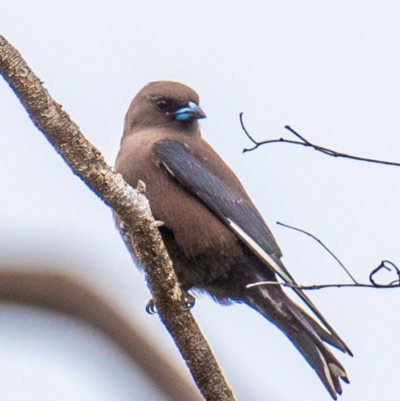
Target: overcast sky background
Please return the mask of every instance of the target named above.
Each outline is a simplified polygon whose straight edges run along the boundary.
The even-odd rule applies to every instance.
[[[314,143],[352,154],[400,162],[400,6],[394,1],[342,1],[330,2],[300,1],[262,2],[228,1],[151,1],[3,0],[0,15],[0,32],[16,47],[53,96],[65,108],[112,165],[118,151],[125,113],[134,94],[149,81],[164,79],[180,81],[198,90],[207,119],[201,121],[203,135],[238,175],[274,233],[284,253],[284,263],[301,284],[348,282],[348,278],[333,259],[315,242],[305,236],[274,224],[277,220],[309,231],[323,240],[360,281],[367,281],[370,271],[386,258],[400,265],[399,168],[331,158],[305,148],[281,144],[270,145],[242,155],[242,149],[250,144],[240,128],[238,113],[243,112],[247,129],[259,140],[285,137],[293,139],[283,126],[288,124]],[[159,347],[187,374],[177,350],[156,316],[148,316],[143,309],[150,296],[141,274],[135,269],[114,226],[109,209],[76,178],[35,127],[4,80],[0,84],[0,262],[56,265],[78,276],[103,293],[143,328]],[[134,367],[102,337],[74,321],[12,306],[0,307],[0,387],[3,400],[162,400],[150,389],[140,389],[140,378]],[[203,297],[192,311],[209,341],[238,400],[318,401],[331,399],[314,372],[282,333],[249,308],[242,306],[222,307]],[[344,386],[343,401],[374,400],[398,400],[400,355],[399,326],[400,290],[348,289],[329,289],[308,293],[355,354],[354,359],[338,353],[352,383]]]

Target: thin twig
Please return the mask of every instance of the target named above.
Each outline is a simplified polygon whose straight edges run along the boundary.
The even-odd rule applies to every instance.
[[[287,124],[284,128],[286,129],[296,136],[301,141],[291,140],[283,138],[267,140],[259,142],[252,137],[247,130],[244,125],[243,118],[243,113],[240,113],[240,123],[242,128],[249,140],[255,145],[250,148],[244,148],[243,153],[255,150],[260,146],[273,143],[285,143],[304,146],[313,148],[313,149],[329,156],[345,158],[360,161],[373,163],[393,166],[400,167],[400,163],[380,160],[355,156],[343,153],[314,144],[310,142],[297,132],[289,126]]]
[[[278,222],[277,224],[287,228],[289,228],[307,235],[316,241],[337,261],[351,279],[354,284],[328,284],[299,286],[286,283],[272,282],[262,282],[263,286],[266,284],[281,285],[287,287],[307,290],[311,290],[334,287],[338,288],[345,287],[358,287],[381,288],[394,288],[400,286],[400,269],[392,262],[387,260],[383,260],[380,265],[372,270],[369,276],[370,285],[357,282],[351,274],[350,272],[333,252],[320,240],[312,234],[304,230]],[[374,277],[380,270],[385,269],[391,272],[391,268],[387,266],[387,264],[391,265],[397,275],[397,279],[387,284],[379,284],[374,281]],[[261,285],[261,283],[257,283],[251,284],[247,287],[251,287],[255,285]]]
[[[303,233],[312,238],[316,241],[334,258],[339,264],[354,283],[354,284],[358,284],[358,283],[349,271],[333,252],[319,239],[312,234],[304,230],[288,225],[279,222],[275,223],[284,227],[292,229],[299,232]]]
[[[375,288],[379,289],[398,288],[400,287],[397,279],[395,284],[381,285],[375,285],[362,283],[352,284],[336,283],[338,284],[326,284],[304,285],[292,285],[288,283],[275,282],[271,281],[264,281],[250,284],[245,287],[248,288],[265,285],[278,285],[286,287],[299,289],[306,290],[315,290],[329,288],[343,288],[347,287],[364,288]]]
[[[400,269],[392,262],[385,260],[384,259],[379,266],[372,270],[369,276],[370,284],[360,283],[348,284],[344,283],[332,284],[299,285],[294,285],[289,283],[285,283],[274,281],[264,281],[260,282],[252,283],[246,286],[246,288],[250,288],[258,286],[269,285],[277,285],[285,287],[306,290],[315,290],[329,288],[343,288],[347,287],[368,288],[386,289],[393,288],[400,288]],[[374,281],[374,275],[378,273],[380,270],[385,269],[389,271],[393,271],[385,264],[390,264],[394,269],[398,279],[392,281],[387,284],[379,284]]]

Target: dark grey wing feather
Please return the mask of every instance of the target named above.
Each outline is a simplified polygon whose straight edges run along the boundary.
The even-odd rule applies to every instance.
[[[252,203],[239,194],[235,193],[232,189],[205,166],[203,162],[193,154],[189,148],[182,143],[174,140],[165,139],[156,143],[153,148],[155,153],[164,166],[180,183],[201,200],[226,224],[230,226],[235,232],[235,228],[240,230],[249,237],[249,241],[256,243],[282,271],[283,279],[289,282],[294,282],[289,273],[280,262],[281,252],[271,232],[265,223],[262,217]]]

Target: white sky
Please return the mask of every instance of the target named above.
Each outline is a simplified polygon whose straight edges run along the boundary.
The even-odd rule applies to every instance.
[[[399,184],[400,169],[331,158],[303,148],[277,144],[243,155],[240,151],[250,144],[240,129],[238,114],[243,111],[247,128],[259,140],[291,135],[282,128],[289,124],[312,142],[352,154],[399,162],[400,92],[400,6],[394,1],[279,2],[211,1],[141,1],[7,0],[1,5],[0,32],[18,49],[58,102],[62,104],[90,139],[113,164],[119,145],[124,115],[133,95],[150,80],[171,79],[186,83],[198,91],[208,119],[202,121],[203,134],[239,176],[272,229],[284,253],[284,262],[300,283],[346,282],[346,277],[335,262],[311,239],[274,224],[277,220],[312,232],[328,245],[359,280],[367,280],[369,272],[384,258],[400,265]],[[0,188],[0,260],[39,265],[56,261],[104,293],[142,325],[143,329],[185,371],[184,365],[158,318],[143,312],[149,295],[142,276],[133,266],[114,228],[110,212],[70,171],[32,123],[4,80],[0,85]],[[28,399],[22,388],[31,388],[29,400],[54,400],[61,391],[66,400],[126,400],[134,389],[130,380],[120,377],[133,368],[119,355],[107,359],[112,369],[95,368],[105,362],[93,362],[93,352],[84,345],[91,341],[101,349],[110,347],[88,329],[75,327],[76,350],[69,340],[57,340],[57,333],[68,332],[69,323],[38,314],[0,308],[0,345],[0,398],[15,401]],[[224,308],[205,298],[198,301],[193,311],[211,345],[238,400],[330,400],[316,376],[285,336],[253,311],[243,306]],[[309,294],[354,352],[354,358],[339,354],[351,381],[341,400],[398,400],[400,351],[399,328],[400,290],[330,289]],[[65,346],[80,356],[66,358]],[[162,399],[145,393],[142,399]],[[89,374],[82,380],[82,368]],[[50,346],[60,350],[50,353]],[[47,369],[53,372],[49,381]]]

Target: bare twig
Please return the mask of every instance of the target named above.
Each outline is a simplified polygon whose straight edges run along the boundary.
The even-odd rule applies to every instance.
[[[335,259],[344,270],[354,283],[352,284],[345,283],[333,284],[326,284],[304,285],[296,285],[274,281],[266,281],[254,283],[247,285],[247,288],[262,285],[280,285],[286,287],[307,290],[314,290],[328,288],[358,287],[365,288],[396,288],[400,287],[400,269],[392,262],[384,259],[377,267],[372,270],[369,276],[370,284],[360,283],[356,281],[349,271],[334,253],[320,240],[312,234],[304,230],[278,222],[277,224],[287,228],[289,228],[307,235],[316,241]],[[390,271],[393,271],[386,265],[390,265],[394,270],[397,276],[397,279],[392,281],[387,284],[379,284],[374,281],[374,276],[383,269]]]
[[[140,263],[145,269],[149,287],[161,319],[172,336],[189,368],[194,380],[206,400],[233,400],[234,398],[208,345],[186,305],[178,284],[172,265],[149,207],[147,199],[140,193],[131,187],[106,164],[102,155],[83,135],[78,127],[60,105],[53,100],[18,52],[4,37],[0,36],[0,73],[8,83],[25,108],[33,122],[38,127],[76,175],[80,177],[102,200],[116,211],[122,220],[127,244],[134,249]]]
[[[329,288],[343,288],[347,287],[368,288],[384,289],[395,288],[400,288],[400,269],[392,262],[385,260],[380,263],[380,265],[371,271],[369,278],[370,284],[364,283],[358,283],[348,284],[344,283],[332,284],[299,285],[294,285],[289,283],[285,283],[274,281],[263,281],[249,284],[245,288],[250,288],[258,286],[269,285],[277,285],[285,287],[306,290],[315,290]],[[374,277],[377,273],[383,269],[390,271],[392,270],[387,264],[391,265],[396,275],[397,275],[397,279],[392,281],[387,284],[379,284],[375,282]]]
[[[380,164],[400,167],[400,163],[367,158],[360,157],[347,154],[339,152],[323,147],[314,144],[310,142],[289,126],[285,126],[285,128],[301,140],[299,141],[295,140],[291,140],[283,138],[262,141],[260,142],[256,141],[248,132],[244,125],[243,118],[243,113],[240,113],[240,123],[242,128],[246,135],[254,145],[252,148],[247,148],[243,149],[243,153],[255,150],[260,146],[273,143],[285,143],[304,146],[305,147],[310,147],[320,152],[333,157],[338,157],[367,162]]]
[[[312,234],[304,230],[291,226],[279,222],[275,223],[281,226],[295,230],[305,234],[309,236],[319,243],[339,264],[350,278],[355,284],[359,284],[358,283],[354,278],[349,271],[344,265],[328,247],[319,239]]]
[[[383,260],[380,265],[371,272],[369,276],[369,280],[374,287],[378,287],[383,288],[388,287],[392,287],[400,286],[400,271],[398,267],[392,262],[387,260]],[[385,269],[389,271],[391,271],[391,269],[385,264],[387,264],[391,265],[397,275],[397,279],[391,282],[386,285],[377,284],[374,280],[374,275],[384,268]]]

